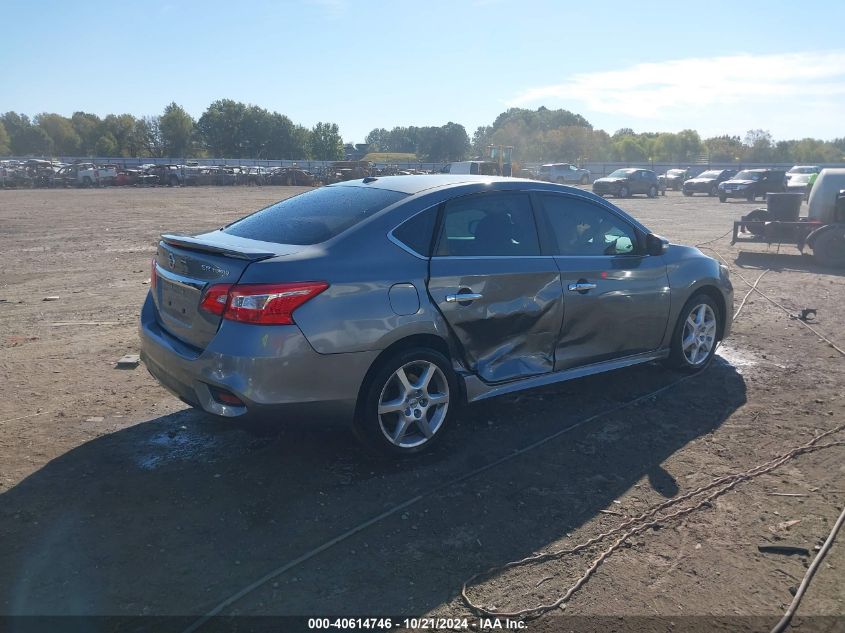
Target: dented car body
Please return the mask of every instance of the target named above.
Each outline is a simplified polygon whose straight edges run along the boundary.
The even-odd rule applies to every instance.
[[[668,244],[606,200],[577,188],[541,182],[494,177],[432,175],[367,178],[325,187],[286,200],[213,232],[193,237],[163,235],[153,265],[153,284],[141,314],[142,357],[154,377],[185,401],[212,414],[229,417],[271,412],[278,418],[332,416],[352,421],[362,414],[362,402],[385,363],[404,349],[427,349],[448,360],[438,397],[471,402],[514,391],[668,357],[683,308],[696,293],[710,296],[719,321],[710,334],[715,342],[730,330],[732,290],[725,268],[693,248]],[[407,386],[399,406],[425,409],[427,397]],[[391,404],[379,401],[379,414]]]

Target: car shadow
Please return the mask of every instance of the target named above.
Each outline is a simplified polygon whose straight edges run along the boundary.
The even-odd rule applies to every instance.
[[[615,519],[599,512],[635,486],[640,497],[657,502],[689,488],[663,465],[668,458],[695,439],[715,430],[746,400],[743,376],[721,360],[702,373],[636,405],[583,421],[677,381],[680,376],[654,364],[490,400],[464,409],[444,442],[429,454],[403,462],[376,462],[361,452],[346,429],[302,424],[284,428],[274,438],[255,438],[234,425],[187,410],[153,419],[90,441],[53,460],[0,496],[0,615],[36,614],[177,615],[201,614],[256,579],[374,517],[420,494],[422,498],[254,590],[225,613],[241,614],[422,614],[455,597],[463,579],[484,569],[540,551],[593,518]],[[577,428],[467,480],[458,481],[472,471],[580,422]]]
[[[809,252],[802,255],[791,245],[785,245],[783,252],[740,251],[735,259],[735,263],[742,268],[756,268],[761,270],[768,269],[779,272],[787,272],[792,271],[841,276],[845,275],[845,270],[841,269],[819,266]]]

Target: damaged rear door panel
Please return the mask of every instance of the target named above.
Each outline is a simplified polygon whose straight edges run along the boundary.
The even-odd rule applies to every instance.
[[[528,195],[524,193],[491,192],[454,199],[445,205],[435,252],[430,263],[429,293],[448,323],[461,349],[467,368],[488,383],[512,380],[553,371],[555,347],[562,322],[562,311],[560,273],[553,258],[541,255],[535,220]]]

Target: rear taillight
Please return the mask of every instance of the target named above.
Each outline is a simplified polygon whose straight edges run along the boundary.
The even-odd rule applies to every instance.
[[[151,269],[150,286],[152,290],[155,290],[157,283],[157,264],[156,257],[153,257],[151,263]]]
[[[205,293],[200,305],[200,308],[218,316],[223,316],[225,311],[228,300],[228,294],[233,285],[228,284],[218,284],[210,287]]]
[[[292,313],[302,305],[328,288],[327,282],[298,282],[279,284],[247,284],[231,286],[222,284],[212,286],[205,292],[200,308],[229,320],[258,324],[294,324]]]

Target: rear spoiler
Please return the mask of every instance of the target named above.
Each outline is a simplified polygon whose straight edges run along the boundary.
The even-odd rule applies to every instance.
[[[196,251],[214,253],[234,258],[255,261],[271,258],[278,254],[270,251],[247,248],[235,248],[228,246],[211,243],[207,241],[193,237],[169,234],[161,234],[161,240],[167,244],[178,247]]]

